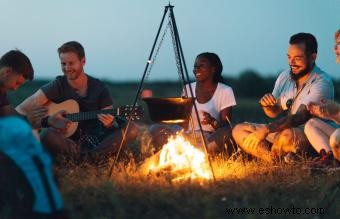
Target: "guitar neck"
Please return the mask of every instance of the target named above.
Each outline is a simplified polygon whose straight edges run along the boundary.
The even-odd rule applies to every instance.
[[[66,118],[73,122],[83,121],[85,120],[96,119],[98,114],[105,113],[103,114],[119,115],[119,108],[114,109],[99,110],[95,111],[83,112],[68,114],[67,113]]]

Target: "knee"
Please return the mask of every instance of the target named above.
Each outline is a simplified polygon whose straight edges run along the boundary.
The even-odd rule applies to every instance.
[[[295,135],[293,129],[286,129],[282,131],[281,131],[277,137],[275,139],[273,143],[272,150],[274,152],[278,154],[292,152],[296,153],[295,142],[294,144],[295,139]]]
[[[42,143],[46,142],[55,141],[56,139],[60,139],[61,135],[60,133],[55,130],[48,128],[45,129],[44,128],[40,134],[41,141]]]
[[[232,136],[234,140],[235,140],[237,144],[241,145],[241,144],[243,141],[245,129],[245,125],[246,126],[248,125],[245,123],[239,123],[241,124],[237,124],[232,130]]]
[[[140,130],[140,128],[138,124],[134,122],[130,122],[130,124],[127,131],[127,137],[130,139],[136,139]]]
[[[60,151],[62,147],[64,147],[62,139],[66,139],[65,138],[62,134],[57,131],[50,128],[46,128],[48,129],[44,129],[40,134],[40,136],[41,142],[45,149],[51,153],[53,155],[57,155]]]
[[[278,138],[283,144],[291,144],[293,143],[295,138],[295,134],[293,130],[294,129],[286,129],[282,131],[281,132]]]
[[[330,145],[333,152],[334,157],[338,160],[340,161],[340,130],[339,128],[337,129],[331,134],[330,139]]]
[[[149,127],[148,131],[151,136],[156,137],[157,135],[165,130],[166,130],[166,126],[161,124],[153,124]]]
[[[280,146],[282,151],[287,153],[290,152],[296,153],[300,151],[304,153],[307,149],[308,151],[309,143],[305,135],[302,130],[292,128],[290,129],[286,129],[280,132],[280,133],[277,139],[276,138],[274,144],[278,146]]]
[[[317,124],[320,124],[321,120],[320,120],[316,118],[312,118],[308,120],[305,125],[304,129],[304,133],[308,136],[314,135],[313,134],[315,129],[320,125]]]
[[[242,128],[242,124],[237,124],[232,130],[232,136],[235,140],[238,139],[239,133]]]
[[[330,144],[332,148],[333,150],[333,148],[337,148],[337,150],[340,150],[340,130],[339,128],[337,129],[331,134],[330,139]]]
[[[167,143],[169,137],[173,134],[171,130],[165,125],[161,124],[154,124],[150,126],[148,132],[150,134],[151,138],[151,143],[154,147],[158,149],[159,148],[165,144]]]
[[[314,128],[316,123],[316,119],[314,118],[312,118],[308,120],[305,125],[304,130],[304,131],[306,135],[310,133],[310,131]]]

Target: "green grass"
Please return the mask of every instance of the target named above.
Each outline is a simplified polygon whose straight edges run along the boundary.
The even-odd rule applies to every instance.
[[[106,165],[97,166],[89,163],[75,164],[71,162],[61,163],[54,168],[59,182],[60,190],[63,196],[67,213],[70,218],[102,219],[107,218],[340,218],[340,171],[330,172],[317,172],[308,170],[306,162],[293,165],[280,164],[276,166],[269,166],[260,162],[252,161],[243,162],[243,160],[229,161],[221,157],[212,160],[216,176],[216,181],[205,182],[189,181],[175,183],[171,181],[171,176],[166,174],[142,176],[138,170],[140,162],[132,160],[116,164],[111,178],[108,178],[109,167],[113,159]],[[258,209],[262,208],[293,208],[323,208],[326,214],[310,215],[235,214],[228,214],[226,208],[241,207]],[[233,124],[245,121],[262,122],[268,122],[257,103],[258,99],[244,98],[237,98],[238,105],[233,109]],[[110,89],[116,105],[132,104],[137,88],[136,84],[110,84]],[[28,83],[16,92],[9,95],[12,102],[15,106],[39,88],[42,83]],[[154,92],[155,96],[178,96],[181,90],[164,84],[148,85]]]
[[[294,165],[288,165],[280,164],[276,166],[268,166],[260,162],[252,161],[244,162],[240,160],[230,161],[219,156],[212,161],[216,176],[216,181],[187,181],[174,183],[168,175],[141,175],[138,171],[138,165],[133,162],[127,164],[119,163],[115,167],[111,178],[108,178],[109,166],[99,167],[86,164],[78,166],[58,166],[57,173],[69,218],[213,218],[338,218],[340,214],[340,172],[315,172],[308,170],[305,162]],[[228,214],[226,208],[254,208],[258,210],[262,208],[293,208],[324,208],[324,214],[316,215],[297,215],[291,214],[281,215],[263,214]]]

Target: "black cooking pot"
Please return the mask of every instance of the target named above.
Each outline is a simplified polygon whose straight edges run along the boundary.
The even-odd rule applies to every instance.
[[[161,98],[156,98],[151,97],[141,99],[146,102],[148,108],[150,119],[155,122],[174,123],[180,123],[188,121],[192,108],[194,102],[194,98],[183,98],[179,97]]]

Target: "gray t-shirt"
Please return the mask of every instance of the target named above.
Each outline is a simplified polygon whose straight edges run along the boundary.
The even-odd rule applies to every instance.
[[[49,100],[56,103],[60,103],[69,99],[75,100],[79,105],[80,112],[83,112],[99,110],[105,107],[113,105],[112,98],[108,89],[102,82],[95,78],[88,76],[88,85],[87,96],[83,97],[78,95],[75,89],[68,84],[66,76],[57,76],[56,79],[40,88]],[[76,140],[80,139],[82,134],[99,136],[102,140],[105,130],[101,123],[98,119],[93,119],[91,120],[80,121],[76,133],[71,136],[71,139]]]

